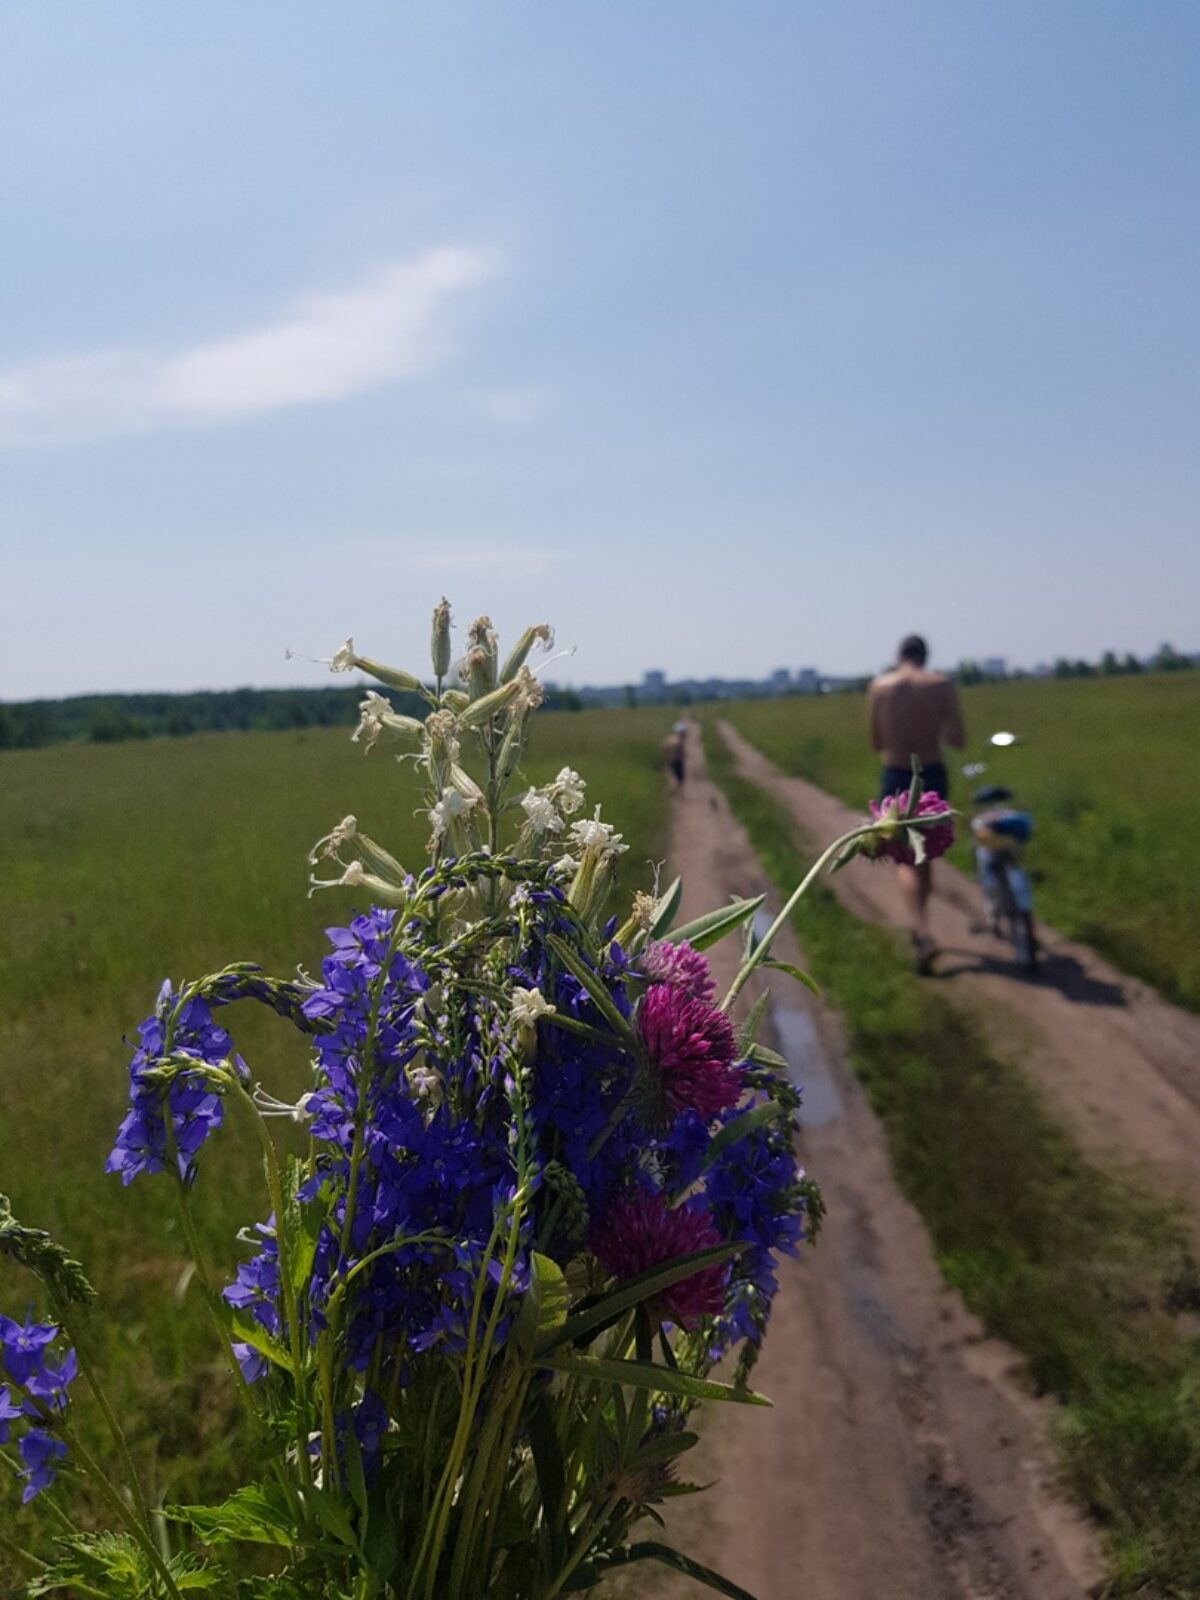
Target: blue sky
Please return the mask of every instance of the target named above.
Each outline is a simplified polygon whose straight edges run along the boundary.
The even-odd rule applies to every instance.
[[[365,653],[420,664],[431,604],[445,591],[462,623],[487,609],[506,632],[545,617],[579,653],[551,674],[580,683],[813,664],[843,672],[878,666],[903,631],[926,630],[940,660],[1200,646],[1197,429],[1200,309],[1200,10],[1188,3],[838,4],[365,4],[47,5],[13,0],[0,11],[0,699],[79,691],[318,681],[319,669],[283,659],[285,646],[324,656],[350,633]]]

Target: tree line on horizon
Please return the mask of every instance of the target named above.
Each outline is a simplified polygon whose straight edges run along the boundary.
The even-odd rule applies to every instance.
[[[1107,649],[1097,662],[1061,657],[1056,659],[1050,676],[1056,679],[1068,679],[1130,675],[1147,672],[1174,672],[1194,669],[1200,662],[1197,657],[1178,652],[1170,643],[1163,643],[1152,657],[1142,660],[1128,651],[1122,655]],[[958,683],[968,685],[991,681],[991,676],[976,661],[962,661],[953,675]],[[1027,678],[1034,674],[1014,670],[1004,675],[1010,678]]]
[[[0,750],[34,748],[70,741],[106,744],[157,737],[184,737],[199,733],[239,731],[282,731],[353,725],[363,688],[354,685],[346,687],[275,689],[240,688],[229,690],[92,695],[18,702],[0,702]],[[1104,652],[1098,662],[1058,658],[1051,674],[1056,679],[1119,676],[1147,672],[1175,672],[1197,668],[1198,660],[1164,643],[1152,658],[1143,662],[1130,653]],[[579,694],[571,688],[547,688],[546,710],[575,711],[584,706]],[[954,677],[965,686],[990,680],[977,662],[961,662]],[[394,693],[389,696],[399,713],[422,716],[426,708],[416,696]],[[637,692],[631,687],[625,691],[624,705],[637,705]],[[867,677],[847,684],[847,689],[866,689]],[[1014,672],[1007,675],[1018,679],[1030,674]]]

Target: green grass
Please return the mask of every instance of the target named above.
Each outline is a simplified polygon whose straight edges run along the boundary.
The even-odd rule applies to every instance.
[[[0,1191],[10,1193],[18,1217],[56,1233],[82,1258],[113,1316],[103,1353],[112,1388],[156,1487],[172,1497],[203,1495],[220,1484],[237,1441],[231,1402],[196,1294],[182,1292],[183,1249],[166,1180],[143,1179],[126,1192],[102,1170],[126,1095],[128,1051],[121,1040],[151,1010],[161,978],[193,978],[240,958],[284,976],[300,962],[315,972],[324,951],[322,927],[345,919],[354,901],[349,890],[306,899],[308,848],[348,811],[407,865],[421,866],[426,830],[419,818],[411,765],[399,765],[382,745],[366,758],[342,729],[290,733],[213,735],[121,745],[72,745],[0,754],[0,996]],[[589,794],[633,846],[624,859],[624,887],[650,886],[650,862],[665,852],[665,809],[659,752],[669,710],[546,716],[536,723],[527,776],[537,783],[569,763],[589,779]],[[197,1212],[216,1272],[227,1274],[237,1258],[236,1229],[266,1214],[259,1165],[248,1131],[230,1124],[207,1152],[197,1192]],[[263,1082],[284,1096],[305,1086],[307,1060],[301,1037],[276,1019],[244,1004],[226,1015],[239,1048]],[[0,1271],[0,1309],[23,1308],[30,1287]]]
[[[1092,1165],[1048,1114],[1020,1068],[993,1052],[974,1017],[952,1006],[913,975],[896,936],[855,919],[823,887],[802,903],[794,922],[810,968],[845,1019],[851,1059],[884,1126],[897,1179],[926,1222],[942,1272],[989,1328],[1024,1353],[1035,1385],[1063,1401],[1062,1460],[1071,1490],[1107,1526],[1112,1552],[1114,1593],[1183,1597],[1200,1593],[1200,1346],[1183,1328],[1200,1304],[1200,1284],[1177,1215],[1143,1196],[1129,1177]],[[781,891],[790,890],[809,863],[787,812],[755,786],[737,776],[727,751],[709,727],[709,764]]]
[[[987,781],[1004,781],[1035,814],[1037,832],[1029,853],[1040,915],[1063,933],[1088,943],[1180,1005],[1200,1011],[1200,947],[1195,918],[1195,886],[1200,880],[1200,830],[1191,822],[1200,780],[1200,672],[1123,678],[990,684],[962,691],[970,743],[961,760],[978,759],[986,736],[999,728],[1013,729],[1027,741],[1018,748],[989,752]],[[867,746],[865,701],[858,695],[747,702],[727,708],[729,719],[783,771],[802,775],[860,808],[876,791],[879,763]],[[954,798],[962,805],[970,783],[960,777]],[[953,859],[967,867],[966,849],[960,843]]]

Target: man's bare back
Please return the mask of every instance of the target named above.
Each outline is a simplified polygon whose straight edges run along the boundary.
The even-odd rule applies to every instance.
[[[908,768],[914,754],[924,766],[941,763],[943,743],[961,749],[965,742],[965,733],[956,690],[950,678],[903,660],[898,666],[875,678],[868,689],[872,748],[880,753],[883,767]]]

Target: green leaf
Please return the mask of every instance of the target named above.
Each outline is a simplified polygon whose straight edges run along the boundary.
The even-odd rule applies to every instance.
[[[641,1468],[655,1466],[671,1460],[698,1444],[699,1436],[692,1432],[681,1432],[674,1434],[662,1435],[649,1440],[638,1449],[629,1463],[632,1468]]]
[[[568,943],[556,935],[547,935],[547,943],[570,973],[580,982],[598,1009],[618,1035],[632,1051],[637,1052],[636,1038],[628,1021],[619,1011],[602,979],[585,963]]]
[[[729,905],[707,913],[673,930],[666,936],[670,942],[688,941],[694,949],[701,951],[713,945],[728,933],[745,923],[763,903],[765,896],[760,895],[751,899],[736,901]]]
[[[563,1525],[563,1513],[566,1497],[566,1478],[564,1462],[551,1407],[546,1392],[542,1391],[537,1395],[528,1412],[528,1433],[543,1513],[542,1522],[549,1546],[550,1570],[555,1570],[565,1559],[565,1543]]]
[[[820,996],[821,990],[815,979],[807,972],[795,965],[773,958],[766,958],[759,964],[764,967],[782,972],[792,977],[804,986],[815,996]]]
[[[81,1535],[59,1540],[59,1546],[66,1552],[64,1556],[42,1572],[26,1586],[24,1593],[30,1597],[42,1596],[83,1584],[124,1600],[138,1600],[148,1592],[147,1560],[136,1543],[129,1535],[103,1534]]]
[[[522,1301],[513,1326],[513,1334],[517,1349],[526,1356],[552,1341],[566,1323],[570,1300],[569,1290],[562,1270],[550,1257],[533,1252],[530,1285]]]
[[[279,1342],[270,1335],[256,1319],[235,1313],[229,1318],[231,1335],[235,1341],[247,1343],[275,1365],[290,1373],[294,1370],[290,1355]]]
[[[613,1553],[601,1564],[597,1563],[597,1571],[603,1575],[614,1568],[644,1560],[655,1560],[686,1576],[731,1600],[755,1600],[754,1596],[736,1584],[670,1547],[654,1541],[643,1541]]]
[[[655,939],[662,938],[678,910],[682,892],[682,879],[677,876],[657,900],[649,929],[650,936]]]
[[[704,1155],[702,1165],[706,1169],[723,1150],[736,1143],[764,1124],[783,1115],[785,1110],[776,1100],[767,1100],[753,1107],[725,1124],[711,1140]]]
[[[299,1199],[299,1191],[306,1180],[305,1164],[293,1157],[288,1160],[284,1178],[284,1191],[293,1286],[298,1293],[307,1285],[319,1237],[327,1219],[334,1186],[329,1181],[322,1185],[310,1201],[302,1205]]]
[[[692,1252],[638,1274],[593,1304],[568,1317],[548,1343],[540,1347],[538,1353],[543,1354],[567,1344],[575,1344],[585,1335],[615,1321],[623,1312],[704,1268],[717,1265],[742,1252],[747,1247],[741,1242],[732,1242]]]
[[[182,1553],[170,1559],[168,1565],[177,1588],[182,1591],[199,1591],[221,1589],[227,1594],[228,1574],[221,1568],[202,1561],[189,1553]]]
[[[771,998],[769,991],[765,990],[758,998],[737,1033],[737,1047],[739,1054],[745,1055],[754,1044]]]
[[[768,1406],[772,1403],[766,1397],[748,1389],[701,1377],[649,1362],[605,1358],[588,1355],[568,1347],[540,1356],[538,1364],[579,1377],[664,1393],[679,1394],[694,1400],[714,1400]]]
[[[756,1064],[768,1067],[778,1072],[788,1072],[790,1063],[784,1057],[777,1052],[761,1044],[754,1044],[747,1053],[747,1058]]]
[[[358,1550],[358,1540],[347,1509],[340,1497],[331,1492],[313,1489],[308,1492],[308,1498],[323,1528],[348,1549]]]
[[[256,1543],[293,1548],[296,1542],[296,1533],[286,1497],[276,1484],[247,1485],[236,1491],[222,1504],[214,1506],[192,1505],[167,1507],[163,1513],[168,1519],[189,1525],[204,1543],[214,1545],[232,1542]]]

